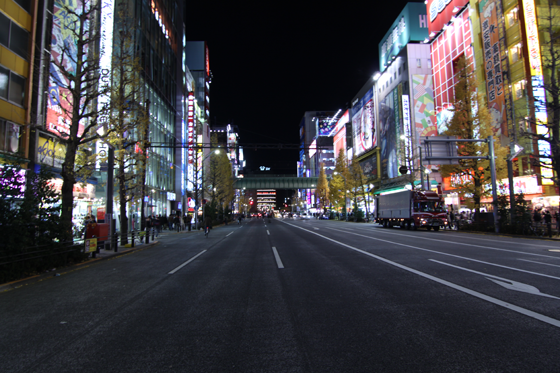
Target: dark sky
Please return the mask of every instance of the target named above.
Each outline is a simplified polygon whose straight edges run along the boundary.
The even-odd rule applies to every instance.
[[[239,126],[240,144],[259,143],[297,144],[299,140],[299,124],[305,111],[336,111],[346,106],[378,68],[378,45],[408,1],[400,0],[376,0],[358,5],[344,2],[318,8],[290,6],[280,2],[279,8],[264,4],[258,7],[237,2],[211,7],[205,2],[188,2],[185,21],[187,41],[204,40],[208,42],[211,69],[213,76],[210,99],[212,124],[222,125],[233,124]],[[273,174],[295,174],[299,151],[256,151],[245,148],[248,169],[257,172],[260,166],[269,166]]]

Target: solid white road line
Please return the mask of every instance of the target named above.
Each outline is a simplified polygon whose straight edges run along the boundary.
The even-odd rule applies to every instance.
[[[278,268],[282,269],[284,266],[280,258],[276,248],[274,247],[272,247],[273,252],[277,263]]]
[[[323,238],[360,253],[371,257],[388,264],[402,269],[428,279],[478,298],[519,313],[560,328],[560,321],[524,308],[517,306],[464,287],[436,277],[428,274],[400,264],[376,255],[335,240],[317,233],[295,225],[289,224],[294,227]]]
[[[560,267],[560,265],[557,265],[546,263],[535,261],[524,259],[519,259],[517,260],[523,261],[535,263],[549,266]]]
[[[180,270],[182,268],[187,265],[198,257],[206,252],[208,250],[204,250],[198,254],[184,263],[179,266],[173,270],[168,273],[169,274],[173,274]]]

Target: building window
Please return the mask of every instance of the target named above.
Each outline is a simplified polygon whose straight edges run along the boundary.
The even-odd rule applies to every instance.
[[[0,67],[0,97],[7,100],[8,99],[9,83],[10,70],[7,69],[1,66]]]
[[[511,27],[512,26],[518,22],[518,7],[514,7],[513,9],[508,12],[507,11],[506,17],[507,23],[507,27]]]
[[[509,52],[511,57],[511,63],[514,63],[518,61],[522,58],[522,45],[523,44],[519,43],[518,44],[511,47]]]
[[[28,58],[28,48],[29,34],[27,31],[11,21],[7,16],[0,12],[0,43],[21,57],[27,60]]]
[[[513,84],[514,99],[516,100],[524,97],[524,89],[525,91],[526,82],[523,80]]]
[[[16,153],[19,147],[19,126],[13,123],[4,120],[0,120],[0,151]]]
[[[22,77],[1,66],[0,67],[0,98],[7,100],[11,102],[20,106],[24,106],[25,88],[25,78]]]

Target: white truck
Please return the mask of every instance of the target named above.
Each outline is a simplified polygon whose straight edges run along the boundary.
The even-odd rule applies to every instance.
[[[426,228],[430,230],[438,231],[442,227],[446,227],[448,223],[443,199],[437,193],[430,191],[418,191],[404,190],[395,193],[379,195],[375,199],[376,207],[375,218],[376,222],[384,227],[400,226],[402,228],[411,229]]]

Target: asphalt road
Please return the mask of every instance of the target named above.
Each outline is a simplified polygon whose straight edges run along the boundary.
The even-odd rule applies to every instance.
[[[252,220],[215,228],[206,239],[202,232],[161,235],[159,244],[120,257],[70,269],[62,275],[0,294],[0,372],[560,372],[560,287],[560,242],[443,231],[436,232],[384,229],[376,225],[317,220]]]

